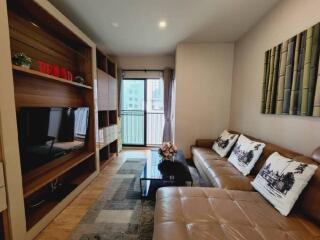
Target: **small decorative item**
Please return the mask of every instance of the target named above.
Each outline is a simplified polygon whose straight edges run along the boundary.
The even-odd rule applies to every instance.
[[[60,69],[58,65],[53,65],[53,76],[58,77],[60,77]]]
[[[15,53],[13,57],[12,58],[12,63],[15,65],[23,67],[30,69],[30,67],[32,63],[32,59],[25,54],[26,53],[20,52],[19,53]]]
[[[69,71],[67,71],[67,80],[73,81],[73,76],[71,72]]]
[[[53,66],[52,65],[47,63],[46,66],[46,70],[47,72],[46,73],[50,75],[54,74],[53,73]]]
[[[60,70],[60,77],[67,80],[68,79],[67,70],[65,68],[61,67]]]
[[[55,64],[50,64],[43,61],[37,61],[38,65],[38,70],[42,73],[43,73],[57,77],[64,78],[62,79],[73,81],[73,76],[72,72],[63,67],[61,67]]]
[[[75,76],[74,79],[74,81],[78,83],[85,84],[85,81],[83,77],[79,76]]]
[[[177,152],[177,148],[173,143],[169,142],[164,142],[166,143],[163,143],[161,147],[160,147],[158,151],[160,156],[161,156],[163,160],[169,160],[174,161],[174,156]]]
[[[38,61],[37,64],[38,62],[39,71],[42,73],[47,73],[47,67],[46,63],[42,61]]]

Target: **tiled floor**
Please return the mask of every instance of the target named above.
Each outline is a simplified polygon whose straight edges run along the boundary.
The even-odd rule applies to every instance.
[[[150,151],[146,150],[125,150],[120,153],[118,157],[114,159],[106,166],[92,183],[63,211],[38,235],[37,240],[63,240],[68,239],[68,237],[86,213],[90,206],[96,201],[99,196],[108,186],[111,181],[110,181],[116,174],[122,164],[129,158],[146,158],[150,157]],[[125,211],[115,219],[112,211],[106,211],[99,214],[101,214],[96,221],[109,221],[110,218],[118,222],[125,221],[131,215],[130,211]]]

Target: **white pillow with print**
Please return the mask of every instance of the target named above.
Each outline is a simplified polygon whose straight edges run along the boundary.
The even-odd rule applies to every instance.
[[[232,134],[225,130],[223,132],[217,139],[213,145],[212,149],[222,157],[225,157],[228,153],[236,141],[238,137],[238,135],[236,134]]]
[[[279,153],[275,152],[268,158],[264,166],[251,184],[254,188],[266,198],[281,214],[287,216],[290,212],[299,196],[308,183],[318,166],[311,164],[307,164],[283,157]]]
[[[253,141],[249,139],[243,135],[240,135],[240,136],[234,147],[230,156],[227,160],[235,167],[245,176],[249,174],[252,169],[259,158],[266,144],[262,143]]]

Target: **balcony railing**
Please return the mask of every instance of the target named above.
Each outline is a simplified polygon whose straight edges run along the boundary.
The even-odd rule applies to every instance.
[[[136,110],[121,110],[122,132],[122,138],[123,144],[128,145],[158,145],[162,143],[163,132],[164,122],[164,112],[148,112]]]

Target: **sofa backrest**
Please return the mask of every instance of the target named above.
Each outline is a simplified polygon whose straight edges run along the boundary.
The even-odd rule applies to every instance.
[[[301,154],[295,152],[281,147],[274,144],[273,144],[257,139],[252,139],[261,142],[264,142],[266,145],[259,159],[255,165],[250,174],[256,176],[259,172],[270,155],[274,153],[275,152],[277,152],[283,156],[291,159],[297,156],[301,156]],[[250,137],[248,136],[251,139]]]
[[[241,133],[234,131],[230,131],[231,133],[242,134],[251,140],[261,142],[266,144],[266,145],[259,159],[252,170],[250,175],[255,176],[259,173],[260,169],[261,169],[268,158],[272,153],[277,152],[283,156],[291,159],[297,156],[301,156],[301,154],[295,152],[281,147],[271,143],[269,143],[263,140],[259,139],[256,138],[246,134]]]
[[[267,159],[272,153],[277,152],[281,154],[282,156],[293,159],[300,162],[317,165],[318,167],[314,175],[303,192],[295,205],[294,210],[299,212],[316,222],[320,225],[320,147],[313,152],[312,157],[303,156],[303,155],[287,149],[281,147],[250,136],[245,134],[242,134],[252,140],[265,143],[266,145],[261,156],[255,165],[250,175],[256,176],[257,175]],[[240,134],[240,133],[233,131],[229,132]]]
[[[320,224],[320,168],[319,163],[315,161],[312,158],[304,156],[299,156],[294,158],[294,160],[301,162],[303,162],[309,164],[313,164],[318,166],[318,168],[298,200],[295,206],[295,210],[296,210],[302,213],[313,220]]]

